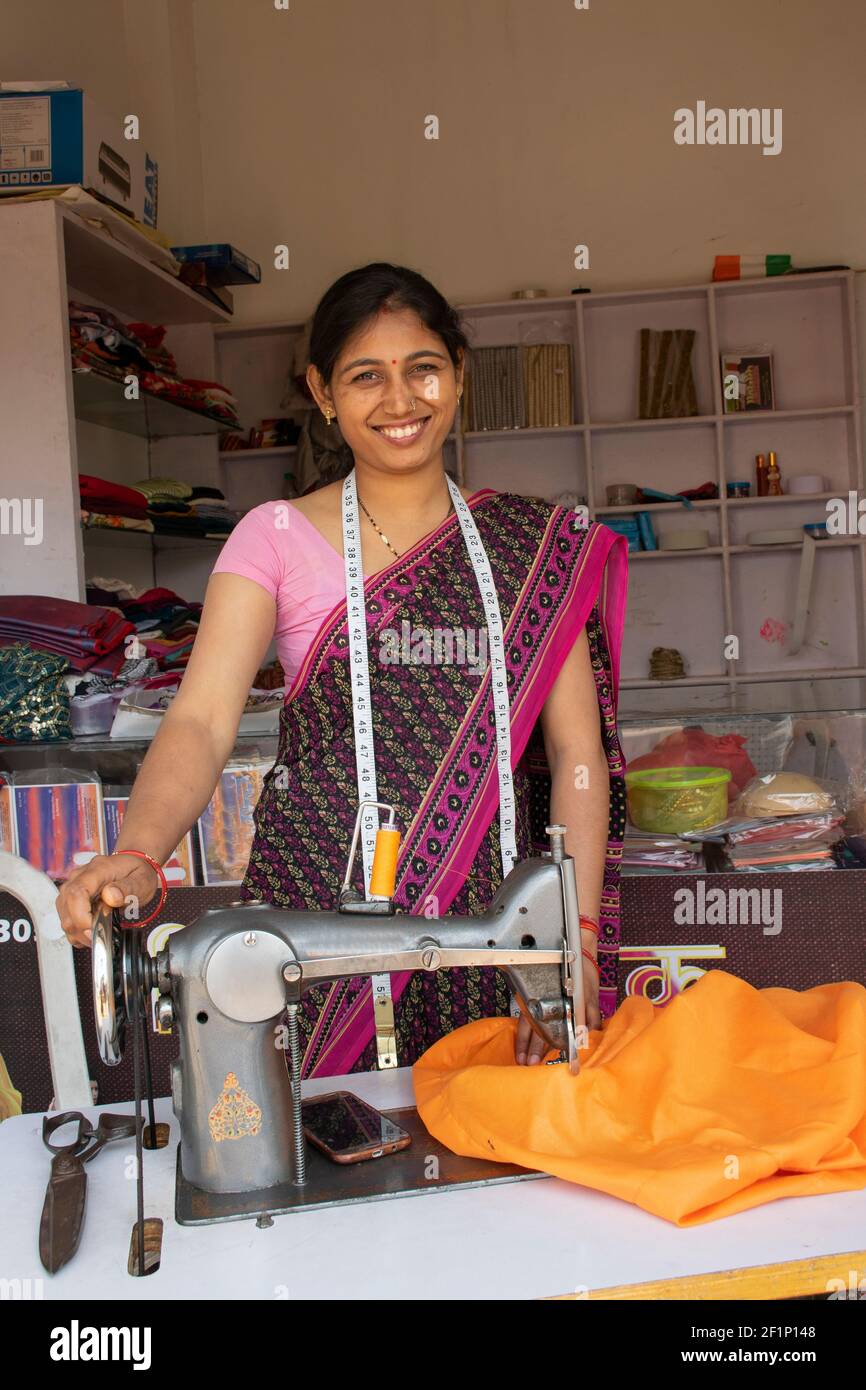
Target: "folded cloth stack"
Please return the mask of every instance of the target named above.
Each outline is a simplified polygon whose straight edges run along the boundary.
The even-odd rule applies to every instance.
[[[728,830],[725,853],[733,870],[831,869],[837,866],[833,847],[844,837],[844,817],[836,810],[799,816],[782,816],[756,821],[737,823]]]
[[[95,511],[143,519],[147,514],[147,498],[140,490],[127,487],[96,476],[79,473],[79,490],[82,507],[87,507]]]
[[[639,831],[628,822],[624,838],[621,864],[623,873],[647,873],[698,872],[704,869],[704,861],[698,844],[683,840],[674,835],[665,835]]]
[[[153,370],[148,354],[148,346],[130,325],[126,325],[108,310],[74,301],[69,301],[69,315],[73,370],[94,370],[119,380],[131,370],[139,376]],[[170,361],[160,365],[176,376],[176,363],[169,353]]]
[[[146,496],[137,489],[130,488],[96,476],[79,473],[79,487],[82,525],[89,528],[118,529],[152,532],[155,528],[148,517]]]
[[[166,328],[160,325],[153,325],[143,322],[132,322],[127,325],[128,332],[134,335],[136,341],[142,343],[147,353],[148,364],[152,371],[159,371],[170,377],[178,377],[176,360],[164,342]]]
[[[163,397],[174,403],[206,415],[229,427],[238,427],[237,400],[223,383],[180,377],[174,357],[164,343],[165,326],[142,323],[124,323],[107,310],[70,300],[69,307],[72,366],[74,371],[93,371],[120,382],[131,373],[137,376],[141,392]]]
[[[228,533],[239,520],[239,515],[229,507],[223,494],[217,488],[194,487],[190,500],[190,505],[197,520],[206,526],[207,533]]]
[[[116,606],[120,599],[132,599],[140,597],[144,590],[140,590],[125,580],[109,576],[99,576],[87,580],[88,601],[102,604],[106,606]],[[89,597],[91,590],[100,590],[100,597],[94,599]]]
[[[716,868],[743,872],[766,871],[825,870],[845,866],[844,837],[844,817],[837,808],[830,811],[809,813],[799,817],[785,816],[750,819],[733,817],[704,830],[684,833],[683,840],[694,842],[702,841],[705,853],[717,858]]]
[[[113,592],[104,588],[105,579],[89,584],[86,591],[89,602],[111,603],[119,608],[135,633],[148,658],[155,662],[159,671],[173,671],[185,667],[196,635],[202,607],[200,603],[186,601],[173,591],[164,587],[153,588],[131,598],[122,592]]]
[[[77,676],[67,678],[70,696],[81,697],[118,691],[136,685],[142,684],[158,675],[158,663],[153,657],[131,658],[126,661],[116,676],[87,672]]]
[[[126,660],[125,639],[135,632],[133,624],[111,608],[38,595],[0,596],[0,647],[22,642],[37,650],[48,651],[64,656],[74,670],[89,670],[116,675]]]
[[[221,383],[203,379],[184,378],[180,379],[160,378],[150,387],[155,393],[169,397],[174,403],[198,410],[228,426],[239,427],[240,421],[237,412],[237,397]]]
[[[143,494],[146,503],[147,513],[157,530],[162,530],[164,521],[189,521],[192,515],[189,502],[193,489],[189,484],[172,478],[159,477],[140,480],[134,487]]]
[[[81,525],[86,529],[105,529],[153,533],[154,529],[153,521],[146,519],[135,519],[113,513],[105,513],[82,508],[80,512]]]
[[[146,498],[147,512],[157,534],[224,535],[231,531],[240,517],[228,507],[224,495],[219,489],[208,487],[193,487],[170,477],[140,480],[135,486]]]
[[[69,694],[65,685],[66,658],[51,652],[40,651],[23,642],[0,647],[0,743],[38,742],[69,738],[71,734]],[[0,846],[8,841],[8,835],[0,834]],[[0,787],[5,780],[0,772]],[[0,830],[3,819],[0,815]]]

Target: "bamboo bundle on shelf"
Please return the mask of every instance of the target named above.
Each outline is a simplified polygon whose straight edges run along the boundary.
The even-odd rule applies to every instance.
[[[640,360],[638,416],[642,419],[665,418],[679,418],[698,414],[698,408],[691,359],[695,336],[695,330],[686,329],[658,331],[642,328],[639,337]]]
[[[569,343],[525,344],[522,349],[523,359],[524,388],[526,401],[526,425],[530,428],[546,428],[567,426],[573,424],[572,349]]]
[[[464,418],[468,421],[466,428],[473,431],[512,429],[523,427],[525,413],[520,351],[519,346],[500,346],[474,349],[470,355],[468,376],[471,373],[471,390],[467,391],[468,400]]]
[[[569,343],[543,343],[473,349],[469,356],[465,381],[463,420],[465,429],[471,431],[558,427],[573,424],[572,349]]]

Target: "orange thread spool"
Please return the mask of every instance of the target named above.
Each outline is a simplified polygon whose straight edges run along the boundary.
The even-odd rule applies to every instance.
[[[377,831],[370,882],[370,893],[372,897],[392,898],[395,892],[397,859],[400,844],[401,834],[397,828],[382,827]]]

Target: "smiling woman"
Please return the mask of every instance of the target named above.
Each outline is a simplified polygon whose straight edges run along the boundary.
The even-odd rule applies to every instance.
[[[584,981],[590,1027],[615,1006],[619,857],[625,802],[615,711],[625,595],[625,540],[562,507],[490,489],[462,490],[446,475],[443,448],[458,409],[468,343],[456,312],[433,285],[413,270],[377,262],[345,274],[325,293],[314,314],[307,381],[325,420],[336,420],[355,461],[350,477],[290,502],[268,502],[246,514],[224,546],[209,584],[196,644],[179,692],[144,762],[126,813],[119,847],[165,859],[207,802],[232,746],[249,686],[272,637],[291,685],[281,715],[279,750],[255,811],[255,835],[241,896],[299,910],[335,907],[361,794],[395,805],[403,834],[396,870],[396,910],[429,916],[482,913],[516,860],[530,855],[530,782],[523,755],[537,724],[550,767],[549,818],[567,824],[581,910]],[[306,992],[301,1007],[305,1075],[331,1075],[414,1061],[445,1032],[480,1017],[509,1013],[506,978],[494,968],[470,968],[377,976],[375,1020],[370,981],[341,981]],[[121,855],[65,886],[58,911],[73,940],[86,926],[94,886],[118,893],[121,876],[154,871]],[[522,1020],[515,1045],[518,1062],[538,1063],[546,1046]],[[427,642],[389,641],[389,634],[458,632],[444,657]],[[492,681],[492,662],[466,658],[489,646],[507,679]],[[356,745],[356,728],[373,730]],[[365,653],[369,679],[358,678]]]
[[[338,414],[341,433],[354,454],[356,467],[389,468],[395,465],[394,453],[406,454],[408,468],[436,460],[441,475],[443,444],[451,427],[462,389],[464,355],[468,345],[456,313],[422,276],[381,262],[341,277],[323,298],[317,310],[311,335],[309,384],[328,422]],[[371,435],[381,446],[374,454]]]

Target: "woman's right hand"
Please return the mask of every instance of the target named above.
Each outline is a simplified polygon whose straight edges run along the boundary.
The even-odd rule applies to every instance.
[[[155,895],[159,885],[158,877],[152,866],[138,857],[120,853],[109,856],[96,856],[86,865],[75,870],[61,886],[56,902],[56,908],[62,929],[73,946],[86,947],[92,944],[92,916],[99,902],[113,908],[123,908],[131,898],[136,900],[137,916],[129,916],[130,923],[145,915],[144,909]]]

